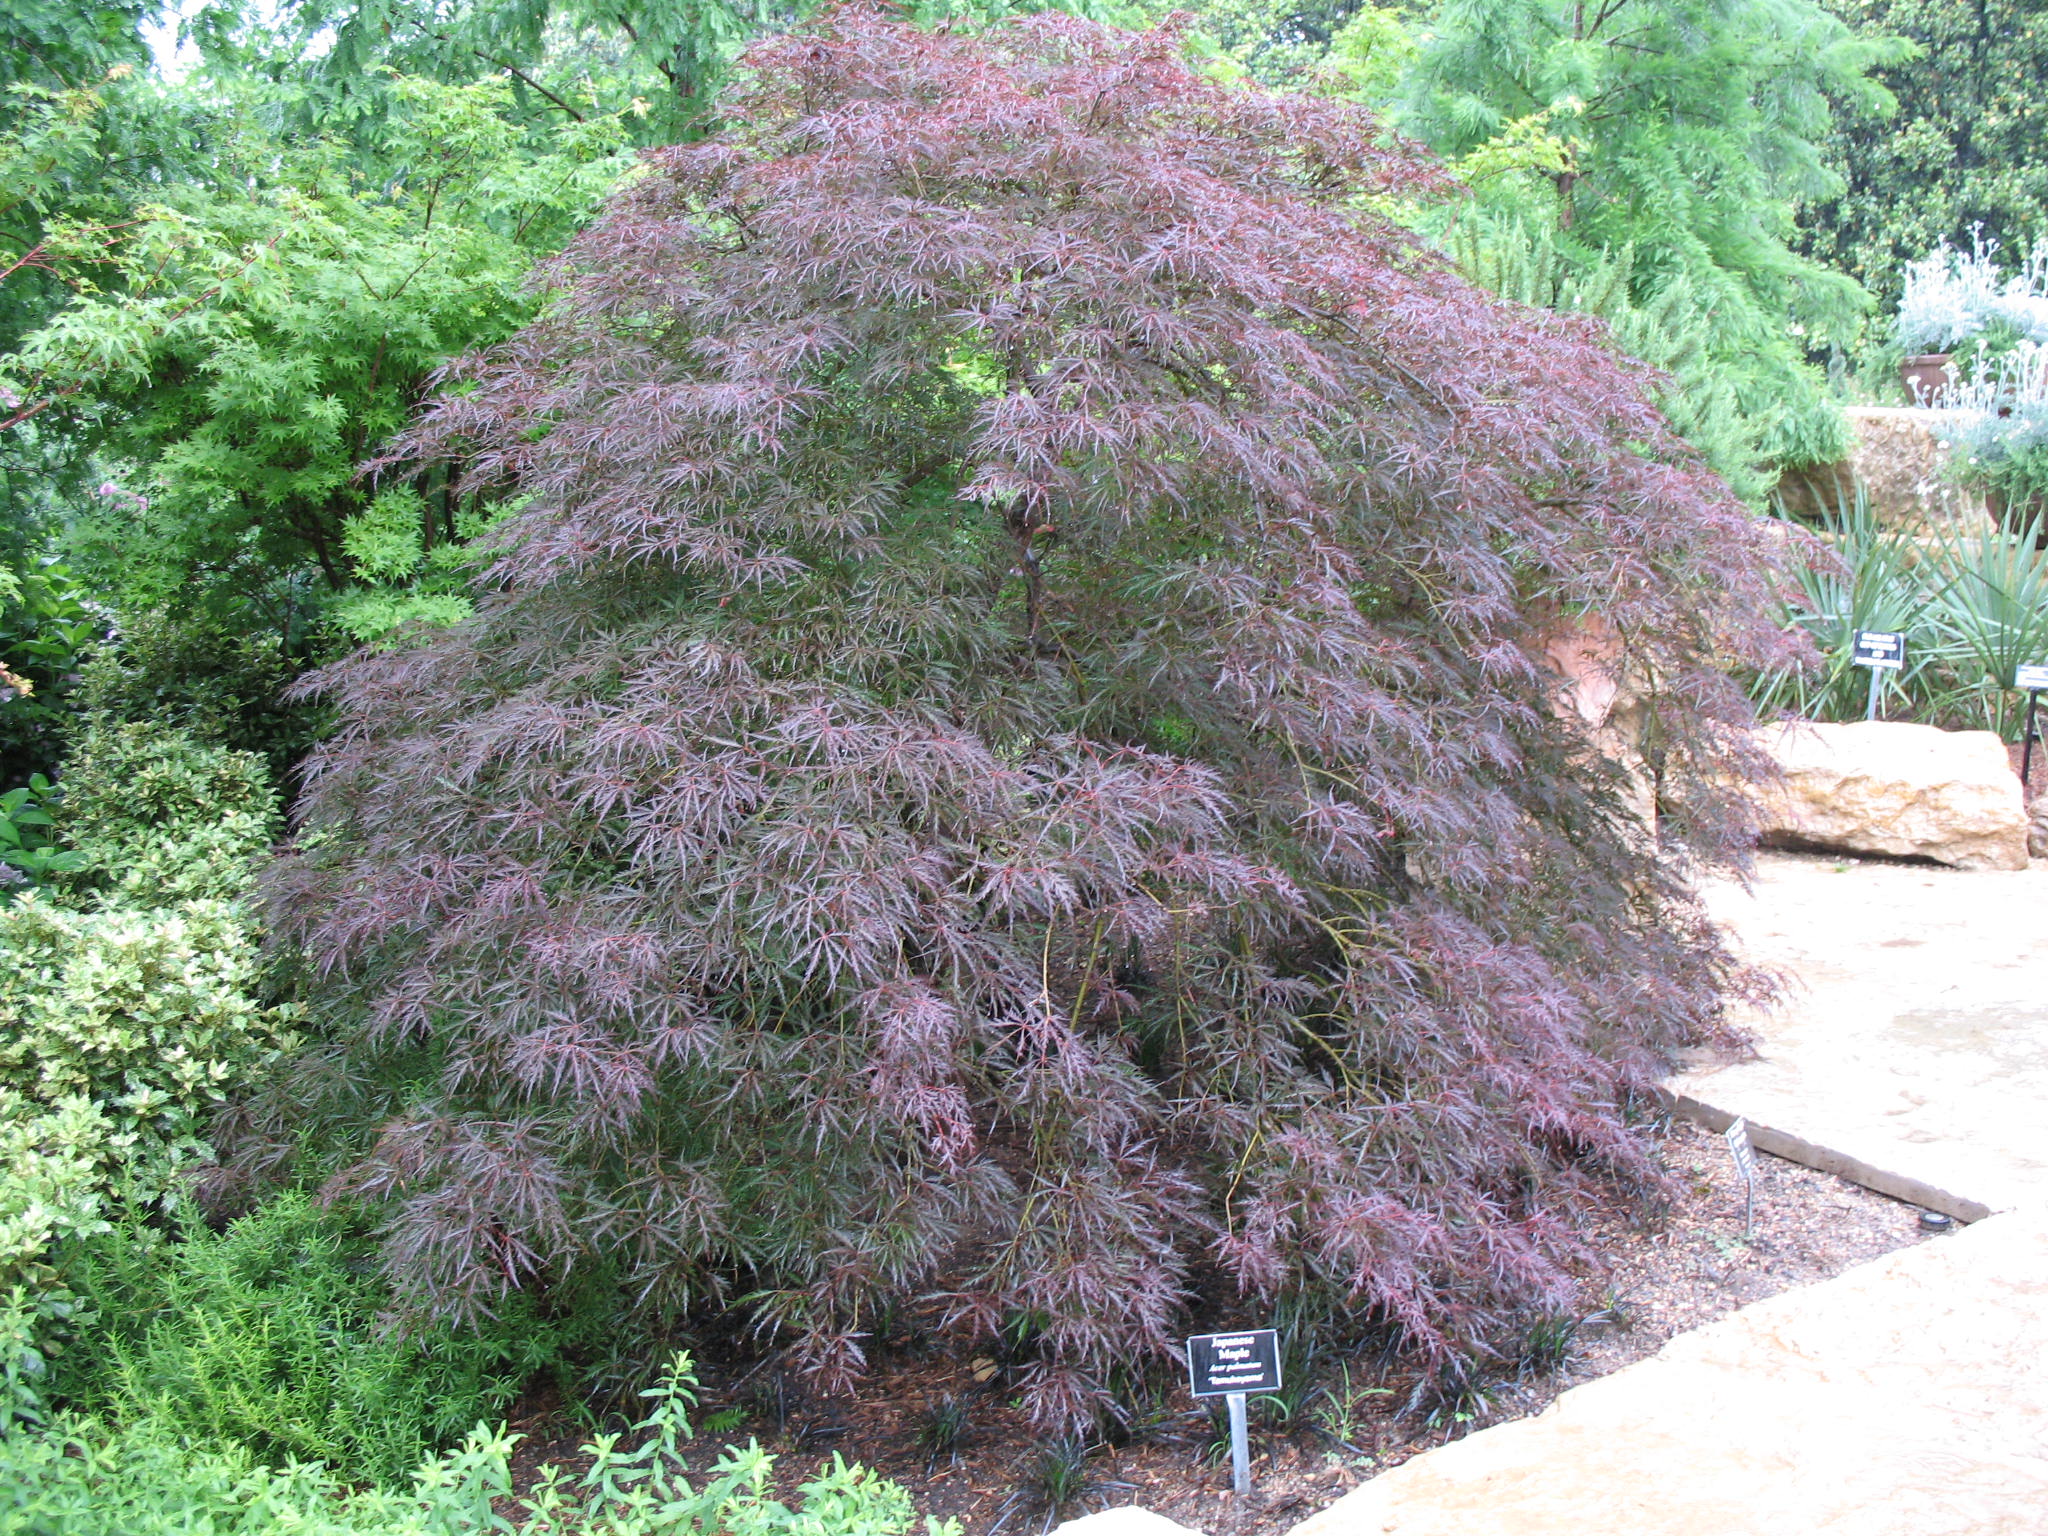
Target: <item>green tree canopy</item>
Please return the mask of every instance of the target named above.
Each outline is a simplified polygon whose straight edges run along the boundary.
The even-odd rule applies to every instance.
[[[204,180],[165,189],[118,224],[79,223],[53,243],[74,270],[81,296],[26,340],[11,362],[11,388],[25,400],[53,403],[65,426],[139,471],[135,484],[103,497],[76,533],[81,564],[141,604],[170,601],[194,578],[222,599],[243,599],[308,563],[337,591],[359,573],[402,574],[410,564],[390,547],[394,506],[411,517],[414,555],[458,537],[461,509],[438,485],[390,481],[381,506],[357,472],[414,413],[431,372],[457,352],[507,335],[534,312],[525,282],[532,259],[558,245],[626,170],[625,133],[616,118],[564,119],[537,133],[512,121],[504,81],[453,87],[401,76],[388,84],[396,109],[380,134],[381,177],[366,178],[354,148],[335,139],[282,140],[260,127],[268,95],[254,91],[239,125],[218,121]],[[351,523],[376,508],[371,527],[351,540]]]
[[[1846,269],[1890,302],[1899,296],[1903,263],[1923,257],[1944,240],[1968,249],[1977,230],[2017,254],[2048,232],[2048,4],[2041,0],[1828,0],[1831,11],[1862,32],[1900,33],[1918,46],[1913,58],[1882,68],[1876,76],[1899,101],[1898,115],[1887,123],[1845,116],[1829,138],[1830,161],[1842,179],[1836,193],[1815,200],[1804,215],[1809,253]]]
[[[762,34],[785,29],[819,6],[819,0],[290,0],[260,24],[229,8],[201,17],[194,33],[214,58],[303,87],[305,119],[328,128],[375,123],[390,109],[382,75],[388,69],[457,84],[493,76],[509,82],[517,111],[528,120],[584,116],[593,109],[632,115],[640,143],[668,143],[705,130],[718,86],[739,49]],[[1033,10],[1055,0],[910,0],[902,13],[924,24]],[[1106,0],[1057,0],[1057,8],[1088,15],[1113,8]]]
[[[1822,380],[1804,361],[1810,347],[1853,339],[1868,299],[1853,280],[1793,251],[1796,207],[1840,189],[1822,154],[1836,109],[1882,112],[1890,98],[1869,72],[1901,51],[1891,40],[1859,33],[1806,0],[1445,0],[1429,16],[1406,81],[1402,122],[1446,154],[1468,158],[1501,144],[1519,153],[1482,166],[1481,198],[1588,251],[1628,255],[1632,300],[1649,305],[1668,284],[1684,282],[1692,305],[1713,315],[1712,364],[1726,376],[1767,460],[1790,464],[1834,457],[1843,446],[1838,418],[1822,397]]]

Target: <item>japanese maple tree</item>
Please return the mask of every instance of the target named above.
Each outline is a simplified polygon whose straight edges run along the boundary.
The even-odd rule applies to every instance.
[[[308,1071],[361,1131],[339,1185],[388,1205],[387,1264],[415,1305],[458,1313],[594,1271],[653,1309],[747,1304],[828,1382],[852,1379],[877,1320],[923,1305],[934,1326],[1029,1339],[1023,1389],[1045,1423],[1079,1423],[1105,1407],[1114,1366],[1168,1356],[1197,1294],[1453,1359],[1558,1301],[1596,1203],[1657,1177],[1628,1111],[1677,1045],[1715,1029],[1732,962],[1691,902],[1686,872],[1739,850],[1742,698],[1722,669],[1769,659],[1768,557],[1749,516],[1668,430],[1596,327],[1494,301],[1453,275],[1382,210],[1453,189],[1358,107],[1221,85],[1182,63],[1171,31],[1133,35],[1055,14],[952,32],[846,8],[749,53],[715,137],[660,152],[559,262],[544,317],[461,367],[401,452],[459,467],[471,494],[517,497],[469,623],[337,664],[317,679],[340,724],[309,770],[300,843],[274,879],[277,920],[317,976],[335,1070]],[[1589,609],[1620,642],[1658,803],[1659,843],[1629,815],[1627,778],[1560,708],[1547,639]]]

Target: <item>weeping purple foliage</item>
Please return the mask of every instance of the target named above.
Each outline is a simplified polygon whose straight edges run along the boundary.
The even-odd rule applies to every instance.
[[[592,1270],[654,1309],[748,1304],[829,1382],[853,1378],[875,1319],[911,1298],[958,1331],[1031,1330],[1028,1400],[1048,1424],[1098,1413],[1116,1363],[1168,1355],[1197,1285],[1393,1327],[1421,1358],[1476,1348],[1526,1309],[1554,1304],[1602,1191],[1656,1180],[1626,1111],[1677,1045],[1714,1031],[1732,963],[1690,902],[1685,873],[1739,851],[1742,699],[1724,669],[1769,660],[1768,555],[1746,513],[1669,431],[1596,327],[1495,302],[1456,277],[1380,210],[1453,192],[1421,157],[1351,106],[1224,87],[1187,68],[1170,33],[1132,35],[1049,14],[967,35],[846,9],[752,52],[718,135],[662,152],[558,263],[546,317],[458,370],[399,455],[459,467],[467,493],[523,500],[498,533],[474,621],[399,650],[359,653],[316,678],[341,723],[310,767],[298,846],[273,878],[276,925],[316,977],[332,1046],[301,1080],[344,1098],[361,1134],[337,1185],[388,1205],[387,1265],[413,1306],[458,1314]],[[1565,616],[1593,610],[1620,640],[1659,804],[1660,849],[1629,819],[1625,779],[1561,713],[1546,644]]]

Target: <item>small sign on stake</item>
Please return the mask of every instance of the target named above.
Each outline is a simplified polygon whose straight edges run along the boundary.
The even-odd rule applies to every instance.
[[[1869,668],[1870,674],[1866,719],[1875,720],[1882,672],[1902,671],[1905,665],[1906,637],[1903,633],[1859,630],[1854,633],[1851,659],[1853,664]]]
[[[1753,1235],[1754,1196],[1758,1171],[1758,1163],[1745,1117],[1737,1117],[1723,1135],[1745,1187],[1745,1239]]]
[[[1903,670],[1906,638],[1903,633],[1858,630],[1855,634],[1852,658],[1854,664],[1882,670]]]
[[[1226,1400],[1230,1423],[1234,1491],[1241,1496],[1251,1492],[1247,1415],[1247,1394],[1278,1392],[1282,1383],[1278,1332],[1266,1329],[1189,1337],[1186,1346],[1191,1389],[1197,1398],[1223,1396]]]

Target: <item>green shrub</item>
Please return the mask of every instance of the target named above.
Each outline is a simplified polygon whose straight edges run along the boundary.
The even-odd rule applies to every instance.
[[[53,833],[54,821],[44,803],[52,799],[55,789],[43,774],[33,774],[28,784],[0,793],[0,900],[5,900],[11,888],[24,886],[83,867],[85,856],[63,847]]]
[[[459,1481],[413,1500],[387,1494],[349,1495],[324,1469],[301,1467],[278,1471],[262,1467],[236,1448],[188,1447],[151,1424],[122,1432],[66,1421],[46,1431],[20,1432],[0,1441],[0,1532],[39,1536],[185,1536],[200,1530],[215,1536],[269,1536],[284,1530],[303,1536],[431,1536],[507,1529],[490,1518],[488,1485],[471,1468],[488,1475],[503,1441],[483,1440],[457,1463]]]
[[[1505,298],[1550,309],[1594,315],[1610,324],[1617,346],[1665,375],[1656,398],[1666,416],[1740,495],[1759,501],[1767,485],[1765,437],[1774,432],[1789,443],[1788,431],[1808,439],[1790,455],[1802,461],[1828,461],[1844,452],[1840,411],[1818,400],[1806,403],[1813,422],[1788,417],[1784,403],[1773,399],[1761,410],[1746,410],[1738,370],[1729,366],[1730,329],[1721,310],[1731,305],[1726,292],[1702,291],[1685,273],[1668,274],[1645,298],[1635,296],[1638,261],[1633,247],[1607,252],[1576,249],[1551,226],[1508,214],[1459,209],[1444,242],[1466,275]]]
[[[85,860],[87,870],[73,881],[74,889],[107,905],[158,907],[198,898],[233,900],[244,895],[278,820],[278,801],[263,761],[254,754],[207,745],[190,732],[142,722],[117,723],[97,716],[82,732],[61,776],[62,799],[57,815],[58,828]]]
[[[100,1182],[137,1201],[163,1200],[176,1190],[178,1168],[206,1154],[198,1136],[204,1120],[288,1040],[288,1011],[263,1005],[256,992],[260,959],[254,926],[240,901],[276,818],[276,800],[260,758],[200,744],[187,733],[95,719],[81,732],[57,792],[37,796],[67,848],[44,859],[46,886],[0,908],[0,1146],[46,1146],[54,1135],[69,1149],[60,1165],[89,1160]],[[18,1244],[46,1222],[35,1210],[54,1210],[33,1181],[9,1175],[0,1187],[0,1222],[19,1214]],[[0,1272],[30,1262],[10,1249]]]
[[[5,572],[7,579],[0,587],[0,706],[0,786],[24,783],[33,773],[53,770],[75,725],[75,687],[81,663],[103,637],[103,612],[90,603],[66,566],[42,559]]]
[[[41,1291],[53,1280],[42,1260],[51,1243],[59,1238],[92,1236],[109,1230],[100,1214],[104,1163],[113,1149],[113,1128],[103,1113],[87,1099],[73,1095],[48,1106],[0,1086],[0,1289],[26,1282]]]
[[[69,1350],[53,1380],[66,1403],[117,1423],[154,1421],[169,1432],[205,1443],[235,1442],[269,1465],[316,1460],[350,1482],[398,1483],[428,1454],[500,1411],[530,1377],[556,1359],[562,1334],[522,1308],[475,1332],[432,1331],[401,1337],[378,1325],[387,1294],[374,1269],[370,1242],[341,1218],[290,1192],[217,1234],[195,1225],[178,1241],[133,1221],[68,1251],[63,1276],[95,1323]]]
[[[183,730],[204,743],[262,755],[274,777],[281,774],[313,743],[323,711],[313,706],[285,703],[283,694],[306,661],[305,653],[316,637],[305,631],[310,618],[284,632],[239,630],[218,619],[153,611],[124,613],[117,637],[82,668],[77,698],[82,710],[108,720],[150,722]],[[285,605],[315,612],[315,603]]]
[[[247,919],[235,904],[218,900],[192,900],[172,909],[71,911],[33,892],[0,912],[0,1086],[32,1105],[51,1107],[68,1098],[82,1098],[101,1108],[114,1124],[111,1145],[129,1166],[133,1194],[150,1199],[168,1192],[174,1167],[197,1154],[200,1123],[244,1077],[288,1042],[288,1015],[258,1002],[253,991],[259,956]]]
[[[326,1468],[298,1464],[279,1470],[260,1466],[243,1447],[189,1444],[156,1419],[114,1429],[76,1415],[0,1433],[0,1533],[31,1532],[38,1536],[255,1536],[290,1530],[298,1536],[447,1536],[520,1531],[526,1536],[891,1536],[911,1529],[915,1512],[902,1488],[839,1459],[802,1489],[796,1510],[767,1495],[773,1459],[755,1445],[728,1447],[701,1488],[681,1476],[678,1451],[692,1433],[685,1414],[694,1398],[688,1356],[677,1355],[650,1397],[653,1409],[628,1436],[602,1436],[584,1447],[588,1468],[574,1476],[550,1464],[526,1498],[513,1499],[510,1460],[517,1436],[477,1426],[456,1450],[420,1465],[406,1491],[350,1490]],[[23,1338],[17,1306],[12,1318],[0,1309],[0,1349]],[[957,1536],[957,1524],[926,1520],[927,1536]],[[14,1358],[0,1363],[0,1383],[16,1384],[21,1374]]]

